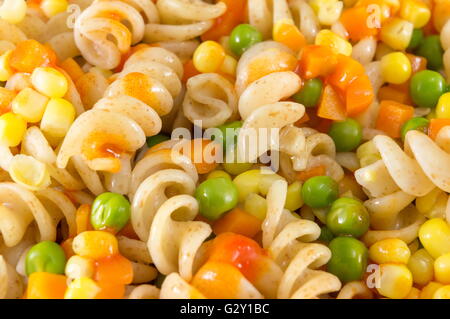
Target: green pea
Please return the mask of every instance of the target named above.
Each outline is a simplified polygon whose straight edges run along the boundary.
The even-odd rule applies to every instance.
[[[28,276],[35,272],[44,272],[56,274],[64,274],[66,261],[66,257],[64,251],[61,246],[54,242],[50,241],[43,241],[31,247],[31,248],[26,255],[25,262],[25,271]]]
[[[294,101],[298,103],[302,104],[306,107],[315,107],[319,102],[321,96],[323,84],[321,79],[316,78],[312,79],[306,81],[300,91],[296,93],[293,97]]]
[[[212,139],[220,143],[222,143],[224,151],[226,152],[229,147],[234,147],[235,144],[236,146],[239,130],[242,126],[243,122],[241,121],[234,121],[217,127],[218,131],[218,136],[212,136]]]
[[[347,152],[351,151],[355,149],[360,145],[362,138],[362,128],[360,124],[354,119],[349,118],[344,121],[334,122],[331,127],[329,131],[329,135],[333,140],[336,146],[336,150],[340,152]]]
[[[120,194],[107,192],[97,196],[92,206],[90,221],[94,229],[99,230],[110,229],[116,232],[120,231],[129,221],[131,213],[131,209],[129,201],[123,196]]]
[[[263,39],[262,34],[254,27],[248,24],[240,24],[233,29],[230,35],[229,42],[229,47],[233,53],[239,56],[241,55],[252,46],[262,41]]]
[[[249,170],[253,165],[253,163],[239,162],[237,160],[237,150],[236,146],[232,146],[234,147],[228,147],[226,151],[225,160],[223,164],[223,167],[226,172],[230,174],[235,176]]]
[[[429,124],[429,120],[423,117],[416,117],[411,119],[404,123],[401,129],[401,136],[403,141],[405,140],[406,134],[408,131],[413,130],[418,130],[427,133],[428,128]]]
[[[357,238],[366,233],[369,228],[370,220],[369,213],[361,202],[355,199],[342,197],[336,200],[332,205],[327,215],[326,222],[327,227],[331,230],[334,235],[338,236],[349,235]]]
[[[326,226],[322,226],[321,229],[321,233],[318,239],[320,241],[324,243],[329,243],[332,239],[333,241],[334,236],[330,229]]]
[[[162,134],[157,134],[157,135],[149,137],[147,137],[147,146],[150,148],[167,140],[170,140],[170,137],[166,135]]]
[[[424,38],[417,49],[416,54],[426,58],[427,60],[427,68],[434,70],[440,70],[443,66],[443,48],[442,48],[439,35],[433,35]]]
[[[337,237],[332,240],[329,245],[332,255],[327,266],[327,270],[338,277],[342,282],[346,283],[348,282],[362,279],[363,275],[366,270],[368,258],[368,251],[365,245],[360,241],[352,237]]]
[[[423,40],[424,38],[423,31],[420,29],[414,29],[413,32],[408,48],[408,49],[412,50],[418,47]]]
[[[338,187],[338,183],[331,178],[327,176],[317,176],[309,179],[305,182],[301,190],[304,203],[313,208],[322,208],[326,207],[330,205],[338,198],[339,192]]]
[[[233,182],[226,178],[220,177],[222,178],[215,178],[206,180],[197,187],[195,194],[197,201],[199,202],[200,214],[211,220],[215,220],[221,217],[221,215],[235,207],[238,202],[238,191]]]
[[[442,94],[445,93],[446,87],[446,82],[443,76],[437,72],[428,70],[425,70],[418,72],[412,76],[410,86],[410,93],[413,101],[417,106],[422,107],[433,108],[436,106],[439,99]]]

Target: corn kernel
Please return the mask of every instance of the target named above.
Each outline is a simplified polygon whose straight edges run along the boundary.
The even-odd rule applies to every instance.
[[[411,254],[409,249],[407,245],[403,240],[393,238],[381,240],[372,245],[369,250],[369,258],[378,264],[393,263],[399,263],[406,264],[409,259]]]
[[[405,50],[408,46],[410,42],[413,32],[414,27],[412,23],[405,20],[394,17],[387,20],[383,25],[381,29],[381,40],[393,49],[401,51]]]
[[[444,287],[445,286],[441,284],[436,282],[431,282],[423,288],[420,294],[420,299],[433,299],[434,297],[435,292],[441,288],[442,287]]]
[[[1,87],[0,88],[0,115],[10,110],[10,105],[14,98],[15,98],[16,94],[14,91]]]
[[[435,110],[436,112],[436,117],[439,118],[450,118],[450,92],[443,94],[439,99],[438,103]]]
[[[321,25],[326,25],[330,26],[334,23],[337,22],[341,15],[343,8],[343,2],[336,0],[313,0],[309,2],[309,4],[315,12],[319,21]]]
[[[400,17],[414,24],[414,28],[421,28],[426,25],[429,21],[431,16],[431,12],[427,5],[421,1],[417,0],[402,0],[401,3],[400,13]]]
[[[94,260],[76,255],[70,257],[66,264],[65,273],[68,278],[74,279],[83,277],[90,278],[94,277],[95,269],[95,265]]]
[[[419,299],[420,294],[420,290],[414,287],[412,287],[410,291],[406,297],[403,298],[405,299]]]
[[[49,186],[51,181],[49,172],[45,164],[35,159],[34,157],[20,154],[14,156],[10,163],[9,172],[12,179],[17,183],[33,191],[43,189]]]
[[[266,199],[259,195],[255,193],[250,193],[246,198],[244,204],[244,210],[249,213],[253,215],[261,220],[264,220],[266,216],[267,208],[267,204]]]
[[[68,6],[68,2],[65,0],[44,0],[40,3],[40,7],[47,17],[52,17],[59,13],[66,11]]]
[[[195,67],[199,72],[206,73],[210,73],[215,72],[220,69],[225,59],[226,54],[222,46],[218,43],[214,41],[205,41],[197,47],[194,53],[193,58],[193,62]]]
[[[301,192],[302,184],[298,181],[296,181],[288,186],[286,200],[285,204],[285,208],[291,211],[295,211],[303,206],[303,201],[301,196]]]
[[[25,0],[4,0],[0,8],[0,18],[10,23],[15,24],[19,23],[20,22],[25,18],[27,7]]]
[[[31,78],[32,83],[35,89],[41,93],[51,98],[60,98],[64,96],[67,92],[68,88],[68,82],[66,78],[62,73],[55,69],[50,67],[37,67],[33,72]]]
[[[10,60],[13,50],[9,50],[5,52],[0,56],[0,81],[7,81],[14,73],[14,72],[10,65]]]
[[[45,110],[47,104],[49,99],[43,95],[31,88],[26,88],[19,92],[12,102],[12,108],[13,112],[22,116],[27,122],[32,123],[36,123],[41,120]]]
[[[52,98],[48,103],[41,121],[40,127],[43,132],[53,137],[64,137],[73,122],[75,118],[76,112],[74,106],[68,101],[64,99],[60,98]]]
[[[11,112],[9,112],[0,116],[0,144],[5,145],[9,147],[13,147],[18,146],[21,142],[25,133],[27,128],[27,124],[25,120],[18,115]]]
[[[376,288],[379,293],[384,296],[389,298],[396,299],[401,299],[407,296],[411,289],[413,284],[412,275],[408,268],[404,265],[398,264],[380,264],[380,278],[379,287]]]
[[[215,170],[213,171],[207,175],[207,179],[220,178],[226,178],[231,180],[231,176],[226,172],[222,170]]]
[[[419,212],[428,218],[441,218],[445,216],[446,207],[447,205],[448,195],[443,191],[438,188],[435,188],[427,194],[423,196],[416,198],[416,207]]]
[[[434,294],[433,295],[433,299],[450,299],[450,285],[446,285],[448,286],[444,286],[436,290]]]
[[[419,230],[419,238],[421,242],[424,247],[429,253],[435,259],[442,255],[450,252],[450,228],[445,220],[438,218],[435,218],[428,220],[423,224],[422,224]]]
[[[413,276],[413,282],[420,285],[424,285],[428,283],[433,279],[434,275],[434,268],[433,270],[434,261],[428,252],[424,249],[419,249],[411,256],[407,265]]]
[[[74,280],[69,284],[63,299],[94,299],[101,289],[100,288],[95,281],[89,278],[85,277],[81,277]]]
[[[236,59],[229,55],[226,55],[224,59],[223,63],[220,67],[220,71],[226,74],[228,74],[232,76],[235,76],[236,74],[237,65],[238,63]]]
[[[315,44],[330,47],[334,52],[338,54],[342,54],[347,56],[351,56],[352,52],[352,45],[346,40],[333,32],[325,29],[320,31],[317,35],[315,39]]]
[[[243,202],[250,193],[259,193],[259,185],[261,178],[261,173],[259,169],[254,169],[240,174],[234,178],[233,182],[236,186],[238,190],[239,196],[239,202]]]
[[[102,231],[86,231],[79,234],[74,238],[72,246],[73,246],[73,251],[78,255],[96,260],[110,256],[118,253],[118,243],[116,237],[110,233]]]
[[[383,77],[386,82],[394,84],[401,84],[405,82],[410,78],[412,71],[410,60],[408,58],[404,53],[400,52],[396,52],[385,55],[381,60],[381,72]]]
[[[442,255],[435,260],[434,263],[434,269],[435,279],[439,282],[443,284],[450,284],[450,253],[449,253]]]

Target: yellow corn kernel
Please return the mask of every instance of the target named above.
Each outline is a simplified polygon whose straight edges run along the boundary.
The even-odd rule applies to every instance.
[[[0,56],[0,81],[7,81],[14,73],[13,69],[10,67],[10,63],[9,63],[11,55],[13,51],[9,50],[5,52]]]
[[[442,255],[450,252],[450,228],[445,220],[440,218],[435,218],[427,220],[424,224],[422,224],[419,230],[419,238],[421,242],[424,247],[429,253],[435,259]]]
[[[405,299],[419,299],[420,294],[420,290],[414,287],[412,287],[410,291],[406,297],[403,298]]]
[[[222,170],[215,170],[213,171],[207,175],[207,179],[219,178],[223,177],[231,180],[231,176],[226,172]]]
[[[436,282],[431,282],[423,288],[422,289],[420,295],[420,299],[433,299],[434,297],[435,292],[441,288],[442,287],[444,287],[445,286],[441,284]]]
[[[69,284],[64,296],[64,299],[94,299],[101,289],[100,288],[95,281],[90,278],[84,277],[74,279],[70,284]]]
[[[439,99],[438,103],[435,110],[436,112],[436,117],[439,118],[450,118],[450,92],[443,94]]]
[[[391,15],[394,15],[399,11],[400,7],[400,0],[384,0],[383,2],[387,4],[391,9]]]
[[[27,7],[25,0],[4,0],[0,8],[0,18],[10,23],[15,24],[19,23],[20,22],[25,18]]]
[[[275,181],[279,180],[283,180],[285,179],[281,176],[269,170],[266,170],[261,173],[261,177],[259,185],[259,191],[263,196],[267,195],[268,192],[270,187]]]
[[[411,256],[410,250],[405,242],[399,239],[393,238],[381,240],[371,246],[369,250],[369,256],[371,260],[378,264],[393,263],[399,263],[406,264]]]
[[[412,275],[408,268],[404,265],[398,264],[380,264],[380,276],[379,287],[376,288],[379,293],[384,296],[389,298],[396,299],[401,299],[407,296],[410,291],[412,287],[413,282]]]
[[[301,192],[302,184],[298,181],[296,181],[288,186],[286,200],[285,204],[285,208],[291,211],[295,211],[303,206],[303,201],[301,196]]]
[[[36,191],[45,188],[49,186],[51,181],[49,172],[45,164],[35,159],[34,157],[20,154],[14,156],[10,163],[9,172],[12,179],[17,183],[31,190]]]
[[[410,22],[414,25],[414,28],[421,28],[426,25],[429,21],[431,17],[431,11],[426,4],[419,0],[402,0],[401,3],[400,13],[400,17]]]
[[[66,264],[65,273],[68,278],[74,279],[83,277],[88,278],[93,278],[95,271],[95,263],[92,259],[75,255],[70,257]]]
[[[266,199],[259,195],[255,193],[250,193],[246,198],[244,204],[244,210],[249,213],[253,215],[261,220],[264,220],[266,216],[267,208],[267,204]]]
[[[285,45],[291,49],[296,52],[300,51],[301,49],[306,43],[305,37],[291,19],[281,19],[274,24],[273,31],[273,40]]]
[[[67,92],[68,88],[68,82],[66,78],[62,73],[55,69],[50,67],[37,67],[33,72],[31,78],[32,84],[36,90],[45,95],[51,98],[60,98],[64,96]]]
[[[0,87],[0,113],[3,113],[9,110],[11,102],[12,102],[16,95],[16,94],[14,91],[7,89],[3,87]]]
[[[13,112],[22,116],[27,122],[32,123],[36,123],[41,120],[45,110],[47,104],[49,99],[43,95],[31,88],[26,88],[19,92],[12,102],[12,108]]]
[[[320,31],[317,35],[315,39],[315,44],[330,47],[334,52],[338,54],[342,54],[347,56],[351,56],[352,52],[352,45],[346,40],[333,32],[325,29]]]
[[[233,182],[238,189],[239,195],[239,202],[243,202],[250,193],[259,193],[259,185],[261,178],[261,173],[259,169],[253,169],[255,170],[250,170],[240,174],[234,178]]]
[[[20,144],[25,133],[27,128],[27,124],[25,120],[21,117],[11,112],[9,112],[0,116],[0,145],[4,145],[10,147],[14,147]]]
[[[414,27],[412,23],[402,19],[394,17],[387,20],[383,25],[381,29],[381,40],[390,47],[395,50],[403,51],[407,48],[410,42],[413,32]]]
[[[205,41],[197,47],[194,53],[193,58],[193,62],[195,67],[199,72],[206,73],[210,73],[215,72],[220,69],[225,59],[226,55],[224,50],[222,46],[218,43],[214,41]]]
[[[86,231],[79,234],[74,238],[72,246],[74,252],[78,255],[96,260],[110,256],[118,253],[118,243],[116,237],[110,233],[103,231]]]
[[[426,195],[416,198],[416,207],[419,212],[428,218],[444,218],[447,204],[448,196],[445,192],[436,187]]]
[[[410,60],[408,58],[404,53],[400,52],[395,52],[385,55],[381,60],[381,70],[382,76],[386,82],[394,84],[401,84],[405,82],[410,78],[412,71]]]
[[[73,122],[75,118],[76,112],[74,106],[68,101],[64,99],[60,98],[52,98],[48,103],[41,121],[40,127],[43,132],[53,137],[64,137]]]
[[[408,247],[412,255],[413,254],[420,248],[420,243],[417,237],[416,239],[412,241],[412,242],[408,244]]]
[[[226,55],[222,64],[220,67],[220,71],[226,74],[228,74],[232,76],[235,76],[236,74],[237,65],[238,63],[236,59],[229,55]]]
[[[51,18],[52,17],[59,13],[66,11],[68,6],[68,2],[65,0],[44,0],[40,3],[40,7],[47,17]]]
[[[411,256],[407,265],[413,276],[413,280],[415,284],[424,285],[428,283],[433,279],[434,275],[434,270],[433,266],[434,264],[434,260],[428,252],[424,249],[419,249]]]
[[[442,287],[438,289],[437,289],[433,295],[433,299],[450,299],[450,285],[447,285]]]
[[[336,0],[313,0],[309,2],[309,4],[315,12],[319,21],[321,25],[325,25],[330,26],[334,23],[337,22],[341,15],[343,8],[343,2]]]
[[[435,279],[439,282],[443,284],[450,284],[450,253],[449,253],[442,255],[435,260],[434,263],[434,269]]]

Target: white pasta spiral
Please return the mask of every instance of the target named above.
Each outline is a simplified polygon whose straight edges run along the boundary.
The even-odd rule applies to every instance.
[[[447,80],[449,83],[450,79],[450,19],[449,19],[444,26],[441,31],[440,36],[441,44],[444,50],[443,63],[444,61],[444,69],[447,76]]]

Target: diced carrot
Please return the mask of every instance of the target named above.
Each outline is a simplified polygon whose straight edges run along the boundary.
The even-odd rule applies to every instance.
[[[150,45],[149,44],[141,43],[135,46],[131,47],[130,50],[125,53],[121,56],[121,60],[119,64],[114,71],[117,73],[121,71],[122,71],[124,65],[131,55],[132,55],[141,49],[150,47]]]
[[[448,126],[450,125],[450,119],[442,118],[438,118],[440,119],[431,119],[430,122],[428,130],[428,135],[434,140],[437,136],[439,132],[443,127]]]
[[[322,118],[331,120],[336,121],[342,121],[346,119],[346,112],[345,105],[337,92],[331,85],[326,85],[323,90],[322,96],[319,105],[317,115]]]
[[[97,260],[96,265],[96,270],[94,278],[98,282],[102,282],[107,283],[113,285],[122,285],[131,284],[133,277],[133,270],[131,262],[126,258],[118,254],[110,256]]]
[[[397,138],[401,136],[400,131],[403,124],[414,116],[414,108],[411,106],[402,104],[394,101],[389,100],[385,100],[380,103],[380,108],[376,123],[376,129],[383,131],[393,138]]]
[[[373,36],[377,36],[380,29],[378,25],[375,25],[377,21],[372,21],[370,14],[365,6],[359,6],[361,7],[356,7],[345,9],[342,14],[340,20],[349,34],[349,38],[354,41],[358,41],[366,37]],[[374,25],[369,26],[370,22],[375,22]]]
[[[387,100],[391,100],[404,104],[411,104],[412,102],[408,92],[403,91],[396,88],[391,85],[387,85],[379,89],[378,94],[378,98],[380,101]]]
[[[262,221],[256,217],[239,208],[234,208],[214,223],[213,229],[215,234],[217,235],[228,232],[231,232],[242,235],[252,238],[261,230]]]
[[[23,41],[17,44],[16,48],[12,51],[10,62],[11,67],[15,69],[20,72],[30,73],[36,68],[42,66],[52,66],[56,64],[56,55],[53,50],[33,39]]]
[[[326,46],[316,45],[310,45],[303,48],[301,55],[301,57],[296,70],[295,71],[300,75],[302,79],[310,79],[315,78],[321,76],[326,76],[332,73],[338,62],[338,57],[332,50],[332,49]]]
[[[331,74],[325,80],[335,88],[340,90],[341,92],[345,92],[351,83],[356,79],[361,76],[365,74],[365,70],[361,63],[350,57],[339,54],[336,66]]]
[[[75,251],[74,253],[72,246],[73,242],[73,238],[69,238],[67,239],[61,243],[61,247],[62,247],[65,253],[67,259],[68,259],[74,255],[75,255]]]
[[[67,278],[63,275],[59,275],[51,273],[43,272],[35,272],[30,275],[28,279],[28,283],[26,295],[28,299],[64,299],[64,294],[66,290],[67,286]]]
[[[326,173],[326,169],[324,165],[318,165],[320,166],[315,166],[310,168],[303,171],[298,172],[296,179],[298,179],[300,181],[304,182],[310,178],[317,176],[324,176]]]
[[[60,67],[67,73],[74,82],[76,82],[84,73],[83,71],[77,62],[72,58],[68,58],[60,63]]]
[[[274,40],[281,43],[285,45],[294,51],[298,52],[300,49],[306,45],[306,40],[304,36],[301,32],[297,27],[297,26],[292,23],[279,22],[274,28],[273,35]]]
[[[298,121],[294,123],[294,125],[300,127],[301,125],[302,124],[307,123],[310,119],[309,114],[305,112],[303,116]]]
[[[89,230],[93,230],[93,228],[90,222],[91,206],[87,204],[83,204],[77,209],[75,218],[77,229],[77,234],[79,234],[85,231]]]
[[[218,164],[215,159],[217,148],[215,142],[207,139],[192,139],[189,150],[182,149],[188,152],[182,154],[190,157],[196,168],[199,174],[205,174],[210,172],[216,168]]]
[[[192,59],[189,59],[184,65],[184,72],[182,81],[186,83],[188,79],[199,74],[201,74],[195,67]]]
[[[227,5],[227,9],[225,13],[221,16],[216,19],[214,25],[206,32],[201,36],[202,41],[211,40],[218,41],[221,37],[229,35],[236,26],[245,21],[245,11],[247,0],[219,0]]]
[[[99,286],[100,290],[96,296],[95,295],[95,299],[123,299],[125,292],[125,285],[121,284],[111,284],[107,282],[97,282],[98,287]]]
[[[348,87],[346,93],[346,110],[348,116],[354,116],[359,114],[366,110],[374,100],[374,94],[372,86],[368,76],[364,74],[356,78]]]

